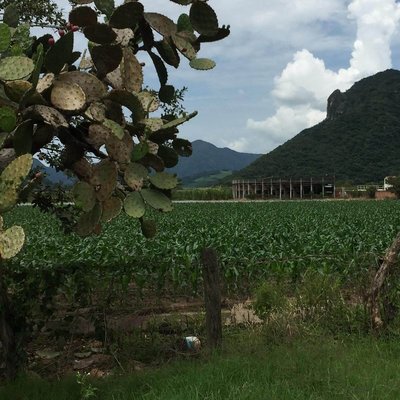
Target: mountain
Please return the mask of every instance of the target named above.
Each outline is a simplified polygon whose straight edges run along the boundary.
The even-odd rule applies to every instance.
[[[51,185],[57,185],[59,184],[65,186],[69,186],[73,185],[74,181],[74,179],[70,177],[69,177],[64,173],[60,171],[56,171],[56,169],[51,167],[46,166],[37,159],[34,158],[33,163],[33,169],[38,168],[43,172],[44,172],[46,176],[45,179],[45,183],[47,183]]]
[[[170,169],[169,172],[176,173],[179,178],[183,178],[185,182],[191,177],[196,179],[210,175],[215,175],[222,171],[236,171],[245,167],[258,158],[260,154],[241,153],[227,148],[219,148],[212,144],[201,140],[192,141],[193,154],[189,157],[180,157],[178,165]]]
[[[242,169],[260,156],[260,154],[253,154],[236,152],[228,148],[219,148],[210,143],[201,140],[197,140],[192,143],[193,153],[191,157],[180,157],[179,163],[176,167],[169,169],[169,172],[176,173],[182,180],[184,186],[197,187],[211,186],[217,184],[219,180],[235,171]],[[38,167],[46,173],[46,180],[51,184],[60,184],[69,186],[73,184],[74,180],[62,172],[58,171],[51,167],[46,166],[35,158],[33,168]]]
[[[232,179],[241,178],[247,179],[271,176],[301,178],[334,174],[337,180],[358,183],[381,183],[385,176],[400,174],[400,71],[390,69],[361,80],[344,93],[336,89],[328,99],[326,119],[312,128],[306,129],[293,138],[257,160],[234,175]]]

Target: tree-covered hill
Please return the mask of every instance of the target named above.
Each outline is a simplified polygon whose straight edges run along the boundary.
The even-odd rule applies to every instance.
[[[304,130],[287,142],[261,157],[239,172],[233,178],[252,178],[274,176],[279,177],[303,177],[329,175],[335,174],[337,180],[348,180],[356,183],[381,182],[385,176],[400,174],[400,70],[388,70],[359,81],[343,94],[337,89],[328,99],[327,118],[314,127]]]
[[[186,158],[184,157],[180,158],[179,164],[175,167],[170,169],[170,172],[176,173],[179,178],[183,178],[204,176],[214,174],[219,171],[228,170],[234,171],[242,169],[258,158],[260,154],[241,153],[227,148],[219,148],[212,144],[201,140],[196,140],[192,143],[193,151],[191,156]]]

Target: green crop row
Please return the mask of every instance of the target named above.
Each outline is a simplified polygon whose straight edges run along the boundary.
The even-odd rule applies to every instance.
[[[49,215],[43,214],[31,207],[20,207],[5,216],[6,224],[21,224],[26,231],[27,240],[24,249],[12,262],[12,269],[20,271],[50,271],[54,269],[90,271],[100,271],[99,276],[113,275],[134,283],[137,287],[173,288],[183,292],[197,290],[201,281],[201,271],[199,267],[200,249],[206,246],[214,247],[219,253],[224,282],[229,289],[237,290],[253,287],[269,275],[284,272],[295,278],[308,268],[314,268],[323,272],[337,272],[347,278],[373,266],[400,229],[400,203],[393,201],[383,202],[367,201],[341,202],[305,202],[177,204],[172,213],[155,215],[158,221],[159,231],[155,239],[149,240],[140,235],[139,221],[122,215],[106,227],[101,235],[83,239],[73,234],[64,234],[58,221]]]

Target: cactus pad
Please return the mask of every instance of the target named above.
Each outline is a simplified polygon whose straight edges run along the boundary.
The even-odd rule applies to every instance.
[[[20,123],[13,133],[13,146],[15,150],[17,156],[25,154],[30,153],[32,149],[33,137],[33,121],[27,120]]]
[[[141,142],[139,143],[134,145],[134,146],[131,157],[132,161],[138,161],[142,159],[149,151],[149,146],[147,142]]]
[[[99,201],[103,201],[109,198],[114,190],[117,184],[117,167],[115,163],[107,160],[104,160],[94,165],[93,170],[93,174],[90,183],[96,187],[96,196]]]
[[[148,174],[148,172],[147,168],[140,164],[136,163],[133,163],[129,164],[125,171],[124,175],[124,179],[126,183],[127,183],[129,187],[136,191],[140,191],[143,185],[143,181],[147,178]]]
[[[135,121],[139,121],[145,118],[145,112],[143,108],[142,104],[137,94],[135,94],[126,90],[113,90],[108,94],[107,98],[119,104],[128,108],[133,114]]]
[[[95,25],[97,22],[97,14],[91,7],[87,6],[83,6],[75,8],[70,12],[69,17],[69,22],[74,25],[81,27],[87,27],[85,26]]]
[[[90,51],[93,62],[97,70],[99,76],[102,77],[106,76],[108,73],[113,71],[120,65],[122,58],[122,51],[120,45],[105,44],[107,45],[100,45],[92,47]],[[133,4],[132,2],[127,4]]]
[[[14,226],[0,233],[0,259],[8,259],[12,258],[18,254],[22,248],[25,240],[25,234],[23,228],[19,226]]]
[[[33,71],[35,67],[34,62],[30,58],[21,56],[12,56],[4,58],[0,61],[0,80],[7,81],[19,80],[29,76]]]
[[[162,85],[159,91],[159,100],[165,103],[170,104],[173,99],[174,99],[175,93],[175,88],[171,85]]]
[[[7,166],[0,175],[0,179],[2,196],[3,198],[3,191],[15,191],[26,177],[32,167],[33,159],[31,154],[27,154],[20,156],[12,161]],[[13,198],[15,197],[13,193],[8,193],[9,196]]]
[[[90,119],[97,122],[102,122],[105,120],[106,112],[106,108],[104,104],[99,102],[92,102],[85,112],[85,115]]]
[[[6,132],[10,132],[15,128],[17,119],[15,112],[12,108],[5,106],[4,107],[0,107],[0,131]]]
[[[189,64],[193,69],[202,70],[208,70],[213,69],[216,65],[216,63],[212,60],[205,58],[196,58],[192,60],[191,60]]]
[[[113,135],[119,139],[121,139],[123,138],[125,133],[124,128],[114,121],[109,119],[105,119],[103,122],[103,126],[107,128],[111,131]]]
[[[0,212],[3,212],[7,211],[13,207],[14,207],[18,200],[18,197],[17,190],[10,187],[6,185],[0,181]]]
[[[123,48],[123,60],[120,67],[121,74],[124,84],[125,90],[136,92],[140,92],[142,88],[143,82],[143,74],[142,67],[130,48]]]
[[[170,0],[180,5],[188,5],[192,3],[193,3],[194,0]]]
[[[177,32],[177,26],[172,20],[165,16],[161,14],[155,13],[144,13],[144,17],[151,27],[163,36],[171,36]]]
[[[93,167],[91,163],[87,160],[84,157],[73,163],[71,168],[74,173],[83,180],[88,181],[92,178],[93,174]]]
[[[164,63],[161,58],[154,53],[150,51],[149,50],[149,54],[156,69],[157,74],[161,85],[165,85],[167,83],[168,79],[168,73]]]
[[[196,58],[196,51],[188,40],[180,35],[181,34],[174,34],[172,37],[173,42],[180,53],[190,60]]]
[[[131,28],[135,28],[137,24],[143,15],[144,8],[142,4],[138,2],[128,2],[116,8],[112,14],[109,21],[110,25],[114,28],[120,29]]]
[[[163,190],[169,190],[173,189],[177,186],[178,182],[178,180],[176,176],[165,172],[159,172],[154,175],[150,176],[149,181],[156,187]]]
[[[146,91],[141,91],[138,95],[140,101],[145,112],[147,113],[157,111],[160,105],[156,95]]]
[[[9,99],[15,102],[19,103],[25,93],[30,89],[31,89],[32,85],[30,82],[23,80],[17,80],[13,81],[9,81],[5,83],[4,88],[5,93]]]
[[[99,10],[109,18],[112,14],[115,8],[115,5],[114,0],[94,0],[96,7]]]
[[[125,28],[127,29],[114,29],[114,33],[115,32],[117,36],[116,41],[117,43],[124,47],[128,46],[131,39],[133,39],[134,35],[133,31],[129,28]]]
[[[165,62],[170,65],[176,68],[178,68],[178,67],[180,63],[180,58],[178,52],[177,52],[175,47],[171,42],[169,38],[164,38],[160,41],[155,43],[155,46],[160,55]]]
[[[80,208],[86,212],[90,211],[95,205],[96,201],[96,196],[94,188],[90,184],[81,181],[75,184],[72,191],[73,196],[76,206]]]
[[[147,142],[148,148],[148,152],[151,154],[156,155],[158,154],[159,146],[159,145],[153,142],[148,140]]]
[[[102,222],[109,222],[120,214],[122,207],[123,203],[122,202],[118,197],[112,196],[110,198],[106,200],[102,203],[103,209],[102,219],[101,217]]]
[[[143,189],[140,193],[147,204],[148,204],[153,208],[160,211],[164,212],[168,212],[172,211],[173,207],[171,201],[166,195],[159,191],[151,189]]]
[[[106,80],[109,85],[114,89],[123,90],[124,88],[124,83],[122,78],[120,66],[111,72],[106,75]]]
[[[186,31],[189,32],[193,33],[193,27],[190,21],[190,17],[186,14],[184,13],[179,16],[177,23],[178,32]]]
[[[165,167],[170,168],[174,167],[178,163],[179,159],[179,157],[176,151],[172,148],[168,146],[160,146],[158,152],[158,156],[163,160]]]
[[[11,40],[11,33],[10,29],[8,25],[4,23],[0,23],[0,52],[4,52],[9,48]]]
[[[192,155],[192,145],[190,141],[183,139],[175,139],[172,144],[174,149],[180,156],[184,157],[188,157]]]
[[[44,92],[51,87],[54,81],[55,77],[56,76],[52,73],[48,73],[41,78],[39,80],[36,89],[38,93],[42,93]]]
[[[66,64],[70,63],[72,57],[74,40],[74,32],[70,31],[59,39],[47,52],[45,58],[44,64],[48,71],[58,75]]]
[[[56,128],[63,127],[68,128],[68,123],[62,114],[54,108],[42,105],[35,105],[31,106],[24,110],[23,114],[24,120],[29,118],[35,120],[39,120],[51,125]]]
[[[19,23],[19,12],[17,6],[14,4],[9,4],[4,10],[3,18],[3,22],[12,28],[17,28]]]
[[[56,80],[53,85],[53,88],[51,92],[51,103],[57,108],[63,111],[71,113],[78,113],[85,107],[86,101],[86,97],[84,92],[80,86],[74,83],[69,83],[61,81]]]
[[[110,133],[109,129],[99,124],[92,124],[89,128],[88,133],[87,142],[97,149],[101,149],[99,148],[104,145],[109,137]]]
[[[134,193],[129,193],[126,197],[124,203],[124,209],[127,215],[128,215],[134,218],[141,218],[145,213],[145,204],[142,197],[139,193],[140,192],[132,192]]]
[[[93,25],[87,26],[85,27],[83,32],[87,39],[94,43],[101,44],[108,44],[113,42],[117,38],[117,34],[114,31],[108,24],[98,23]]]
[[[155,237],[157,233],[157,227],[155,221],[151,220],[146,220],[142,218],[140,220],[142,234],[147,238],[150,239]]]
[[[8,133],[4,132],[0,132],[0,149],[2,149],[2,147],[8,136]]]
[[[218,31],[218,21],[217,16],[215,12],[207,3],[203,2],[194,2],[191,7],[189,17],[190,15],[190,21],[193,27],[198,33],[209,36],[215,35]]]
[[[133,148],[133,141],[130,135],[126,131],[122,141],[113,135],[110,135],[106,142],[106,148],[107,152],[112,159],[117,161],[121,169],[124,169],[124,164],[128,164],[130,161]]]
[[[101,218],[102,214],[102,207],[100,203],[96,203],[92,210],[88,212],[83,214],[78,221],[75,227],[75,232],[80,236],[89,236],[97,228]]]
[[[86,72],[78,71],[72,71],[70,72],[62,73],[56,78],[60,81],[70,83],[74,83],[80,86],[84,92],[86,96],[86,101],[89,103],[99,100],[108,93],[105,86],[97,77],[92,74]]]
[[[188,121],[193,118],[197,115],[197,113],[196,111],[183,117],[178,118],[169,122],[163,126],[163,130],[164,129],[174,128]]]
[[[145,127],[146,130],[150,132],[154,132],[157,131],[162,128],[164,124],[164,120],[163,120],[159,118],[148,118],[141,121],[141,122]]]

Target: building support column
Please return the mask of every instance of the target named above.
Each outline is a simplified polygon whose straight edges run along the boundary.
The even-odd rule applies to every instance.
[[[262,179],[261,186],[262,194],[262,198],[264,201],[264,179]]]
[[[300,197],[302,200],[303,196],[303,182],[301,178],[300,180]]]
[[[311,176],[310,185],[310,191],[311,199],[313,199],[313,179]]]

